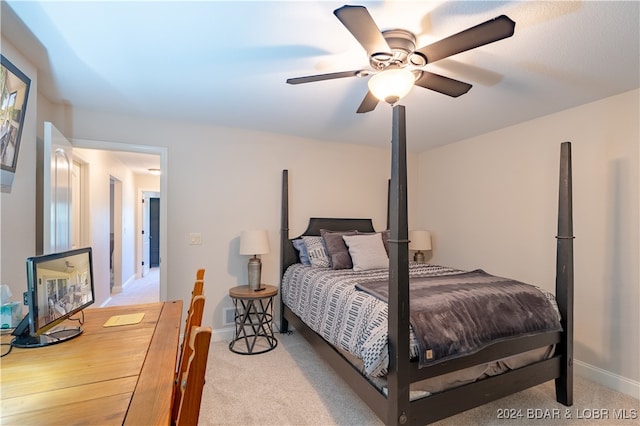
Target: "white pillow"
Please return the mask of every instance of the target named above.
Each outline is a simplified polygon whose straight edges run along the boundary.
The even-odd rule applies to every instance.
[[[389,263],[388,257],[380,233],[374,234],[360,234],[351,236],[345,235],[343,238],[349,250],[350,255],[352,259],[354,271],[361,271],[373,269],[388,269]]]
[[[323,241],[322,237],[318,236],[303,236],[302,238],[307,249],[308,256],[312,267],[330,267],[330,260],[326,251]]]

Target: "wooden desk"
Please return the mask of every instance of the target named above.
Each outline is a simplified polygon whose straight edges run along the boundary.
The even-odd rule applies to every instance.
[[[86,309],[83,334],[69,341],[45,347],[25,349],[13,348],[12,352],[1,360],[1,399],[0,424],[36,424],[165,425],[170,425],[173,384],[176,365],[182,310],[182,300],[148,304]],[[138,324],[113,327],[102,327],[111,316],[145,312],[143,320]],[[1,340],[8,343],[10,336],[4,335]]]

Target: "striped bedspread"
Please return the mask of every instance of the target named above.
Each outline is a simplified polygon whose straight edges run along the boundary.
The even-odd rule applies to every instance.
[[[281,289],[284,303],[311,328],[331,344],[345,350],[363,361],[364,372],[372,377],[385,376],[389,362],[388,345],[387,304],[376,297],[355,288],[357,284],[372,281],[388,280],[388,269],[381,269],[358,272],[349,269],[335,270],[328,268],[315,268],[299,264],[294,264],[288,268],[283,277]],[[464,271],[436,265],[412,263],[410,265],[410,278],[431,277],[459,274]],[[412,329],[410,327],[410,357],[417,358],[421,351]],[[540,289],[552,301],[553,307],[558,311],[552,294]]]
[[[334,270],[327,268],[315,268],[299,264],[294,264],[288,268],[283,277],[281,290],[285,304],[311,328],[331,344],[345,350],[363,361],[365,373],[372,376],[382,376],[386,374],[389,360],[388,353],[388,311],[386,303],[367,293],[356,289],[356,284],[366,281],[388,279],[388,270],[384,269],[356,272],[350,269]],[[410,263],[410,277],[424,277],[460,273],[461,271],[443,266]],[[419,353],[418,345],[412,330],[410,330],[410,357],[417,357]]]

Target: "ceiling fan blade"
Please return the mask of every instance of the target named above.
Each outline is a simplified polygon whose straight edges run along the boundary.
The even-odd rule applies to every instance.
[[[364,113],[372,111],[375,109],[378,103],[378,99],[369,91],[368,90],[367,94],[356,112],[359,113]]]
[[[392,54],[391,49],[381,32],[366,8],[362,6],[352,6],[346,5],[334,10],[334,14],[351,33],[366,51],[369,56],[379,53],[383,53]]]
[[[363,70],[356,70],[352,71],[348,71],[331,73],[300,77],[286,79],[286,83],[291,84],[298,84],[319,81],[342,78],[349,77],[354,77],[358,76],[365,75]]]
[[[421,48],[415,51],[426,57],[428,63],[432,63],[441,59],[512,36],[514,34],[515,22],[505,15],[502,15],[493,19],[480,24]]]
[[[415,81],[415,85],[429,89],[453,97],[457,97],[468,92],[473,85],[466,83],[440,75],[432,73],[426,71],[422,71],[422,75]]]

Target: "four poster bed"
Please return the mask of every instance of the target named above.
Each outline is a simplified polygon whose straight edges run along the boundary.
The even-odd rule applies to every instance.
[[[295,239],[289,237],[288,172],[283,170],[281,249],[281,331],[286,332],[290,324],[308,340],[320,354],[386,424],[421,424],[430,423],[554,379],[557,401],[570,407],[573,401],[573,254],[570,142],[561,145],[556,278],[556,295],[516,281],[490,275],[481,270],[461,271],[446,267],[409,262],[406,196],[406,152],[404,129],[404,107],[395,105],[392,145],[392,163],[387,231],[375,233],[370,219],[311,218],[307,230]],[[315,251],[320,238],[323,242],[326,258]],[[387,265],[380,265],[381,247],[383,251]],[[469,299],[460,298],[465,293],[474,294]],[[432,309],[425,313],[417,309]]]

